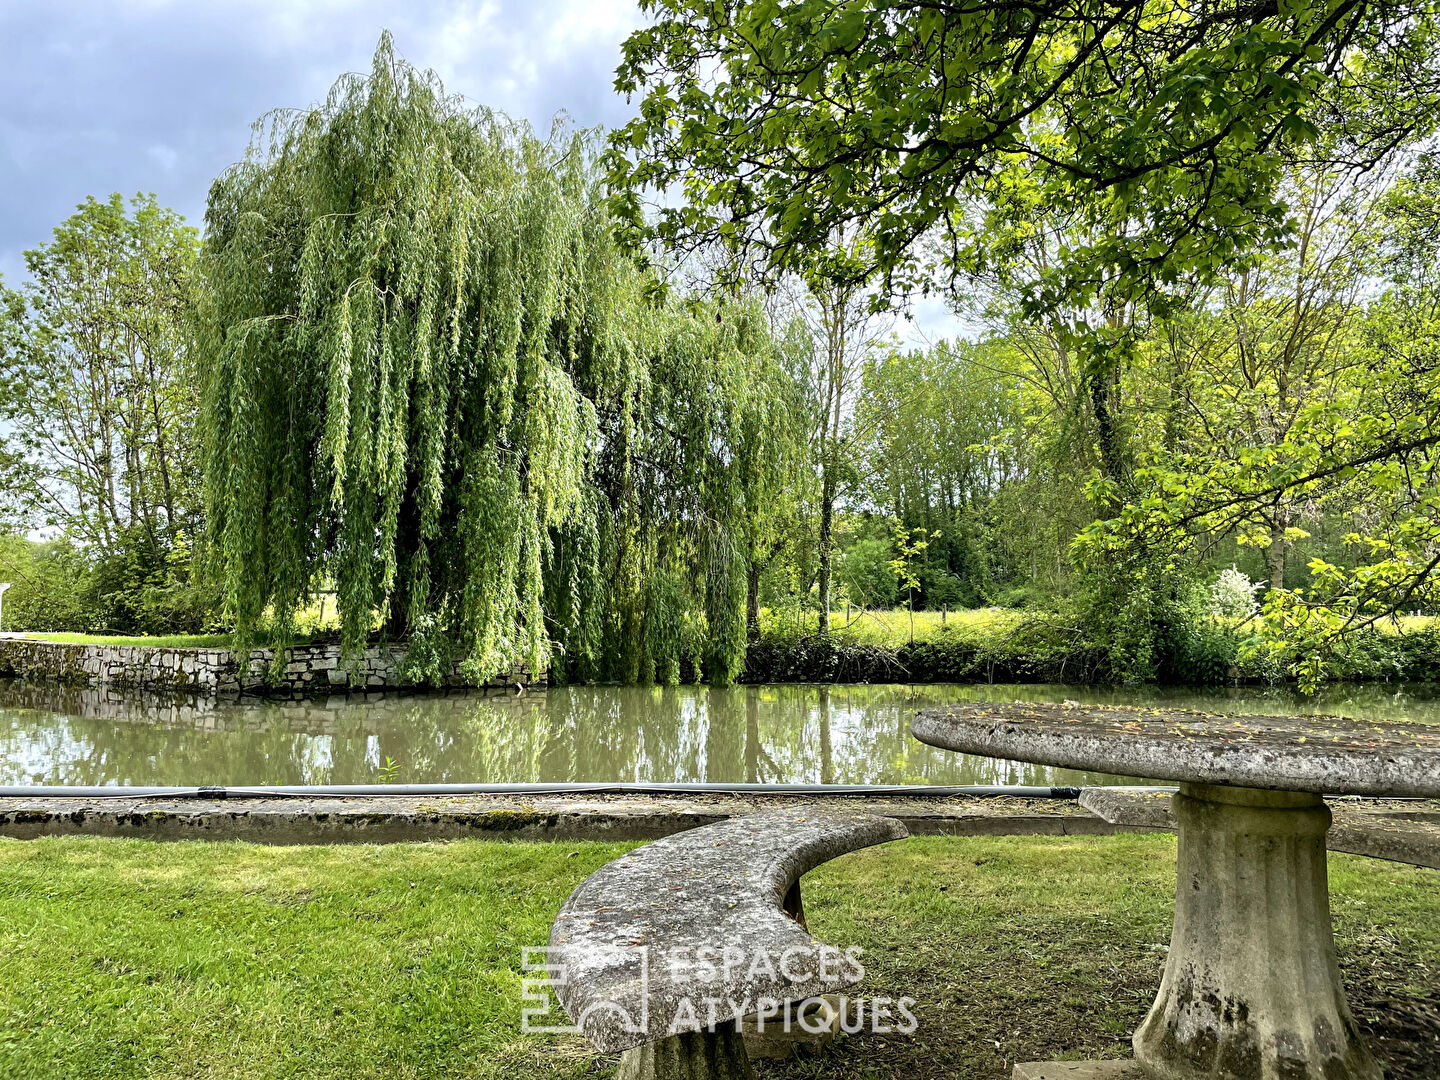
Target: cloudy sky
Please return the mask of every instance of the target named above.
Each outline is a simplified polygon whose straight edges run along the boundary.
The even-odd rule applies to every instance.
[[[582,125],[617,125],[630,115],[630,106],[611,87],[621,41],[643,18],[630,0],[152,0],[0,0],[0,255],[0,274],[14,285],[23,272],[22,251],[48,239],[51,229],[89,194],[151,192],[199,226],[210,181],[243,153],[253,121],[270,108],[315,104],[342,72],[366,70],[381,29],[390,28],[400,54],[417,66],[434,68],[450,90],[546,129],[562,109]],[[907,337],[932,337],[952,330],[940,305],[927,305]]]

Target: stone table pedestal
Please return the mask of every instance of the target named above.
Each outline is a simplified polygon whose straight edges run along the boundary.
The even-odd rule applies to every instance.
[[[1134,1037],[1135,1059],[1155,1080],[1214,1080],[1221,1077],[1274,1077],[1289,1080],[1380,1080],[1382,1073],[1360,1038],[1341,987],[1329,914],[1325,837],[1332,816],[1319,795],[1184,783],[1174,800],[1179,835],[1177,897],[1170,951],[1157,1000]]]

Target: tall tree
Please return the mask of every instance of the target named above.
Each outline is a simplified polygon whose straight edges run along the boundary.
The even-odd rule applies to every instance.
[[[655,283],[616,250],[588,135],[558,130],[551,140],[446,94],[436,77],[399,61],[386,35],[368,76],[343,77],[320,108],[270,115],[248,155],[211,190],[204,264],[208,287],[202,342],[211,366],[205,394],[206,480],[217,570],[243,638],[269,608],[283,631],[322,575],[335,580],[345,645],[353,652],[376,627],[409,639],[411,676],[435,680],[460,660],[472,676],[550,664],[557,678],[677,679],[687,664],[723,683],[743,663],[746,547],[782,402],[768,382],[773,341],[758,306],[728,299],[657,301]]]
[[[1285,194],[1297,217],[1293,242],[1216,281],[1215,310],[1196,321],[1205,345],[1193,349],[1193,365],[1178,388],[1196,453],[1219,457],[1239,449],[1282,444],[1305,410],[1344,393],[1358,366],[1364,364],[1362,304],[1373,285],[1378,241],[1377,198],[1386,190],[1387,170],[1356,177],[1348,170],[1324,166],[1295,169]],[[1249,504],[1234,523],[1243,542],[1264,550],[1269,589],[1278,591],[1285,586],[1286,553],[1301,534],[1300,517],[1315,510],[1298,490],[1281,490],[1268,500]]]
[[[812,335],[811,360],[805,383],[811,411],[810,455],[816,474],[816,574],[819,633],[829,631],[835,540],[836,507],[857,474],[855,456],[857,434],[853,414],[864,366],[882,342],[889,323],[872,311],[872,296],[861,284],[834,270],[837,264],[849,263],[854,257],[854,251],[842,251],[813,265],[798,308]]]
[[[189,344],[192,277],[198,242],[195,231],[149,196],[137,196],[128,204],[117,194],[104,201],[91,198],[55,230],[52,241],[24,254],[30,279],[18,290],[4,290],[0,338],[0,418],[9,428],[0,489],[13,517],[28,525],[59,529],[98,554],[115,554],[141,541],[152,550],[168,549],[182,530],[194,534],[201,512],[192,421],[198,406],[196,367]]]
[[[1013,523],[995,501],[1008,487],[1026,485],[1031,471],[1027,449],[1017,444],[1016,382],[997,372],[997,356],[1004,343],[940,343],[928,350],[891,351],[867,363],[856,412],[865,502],[911,529],[930,537],[920,575],[926,606],[986,603],[995,584],[1015,585],[1014,565],[1028,561],[1041,523],[1024,519]]]
[[[1279,276],[1288,286],[1243,313],[1247,333],[1267,326],[1266,312],[1278,315],[1261,336],[1247,335],[1246,351],[1235,355],[1255,377],[1226,371],[1219,386],[1189,399],[1214,411],[1200,415],[1194,439],[1172,446],[1160,441],[1137,470],[1135,495],[1119,512],[1086,528],[1076,543],[1081,553],[1147,549],[1174,560],[1199,537],[1238,535],[1274,552],[1274,513],[1304,506],[1347,523],[1336,554],[1310,558],[1308,582],[1298,588],[1272,587],[1265,606],[1266,651],[1310,686],[1319,681],[1360,630],[1436,601],[1440,551],[1440,361],[1435,260],[1440,231],[1435,228],[1436,173],[1430,158],[1422,156],[1413,175],[1402,180],[1380,203],[1381,227],[1360,230],[1378,244],[1376,268],[1389,276],[1388,289],[1362,307],[1352,301],[1356,268],[1353,228],[1342,213],[1332,224],[1339,264],[1294,265]]]

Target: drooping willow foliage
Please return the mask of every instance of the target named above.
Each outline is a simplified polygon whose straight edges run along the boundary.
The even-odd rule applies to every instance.
[[[457,660],[473,678],[526,666],[570,679],[675,680],[689,670],[728,682],[743,663],[746,529],[777,479],[786,426],[780,359],[759,309],[742,303],[655,301],[645,276],[613,246],[589,135],[563,131],[543,142],[525,127],[446,95],[437,79],[397,59],[383,37],[369,76],[340,79],[322,107],[267,116],[245,159],[214,183],[207,213],[203,349],[211,364],[205,387],[206,491],[214,566],[243,643],[267,612],[283,639],[318,586],[334,582],[344,644],[352,654],[376,632],[408,640],[411,677],[436,680]]]

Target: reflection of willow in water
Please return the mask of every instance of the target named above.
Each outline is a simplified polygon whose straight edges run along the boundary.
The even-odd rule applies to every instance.
[[[1093,782],[1090,775],[1040,766],[953,754],[919,744],[910,733],[910,723],[918,709],[958,698],[960,688],[859,685],[823,686],[781,686],[747,687],[747,733],[754,746],[748,752],[746,778],[764,782],[800,782],[830,784],[1039,784]]]
[[[698,782],[948,784],[1061,784],[1102,782],[1103,776],[954,754],[921,745],[910,734],[910,721],[920,708],[956,701],[1065,700],[1166,705],[1229,712],[1331,711],[1386,719],[1436,720],[1440,715],[1434,687],[1340,687],[1315,702],[1300,702],[1284,693],[1247,691],[1102,690],[1055,686],[780,685],[720,688],[568,687],[541,693],[358,694],[296,701],[239,701],[0,683],[0,783],[234,785],[289,783],[365,783],[380,780],[387,757],[398,765],[392,778],[406,782]]]

